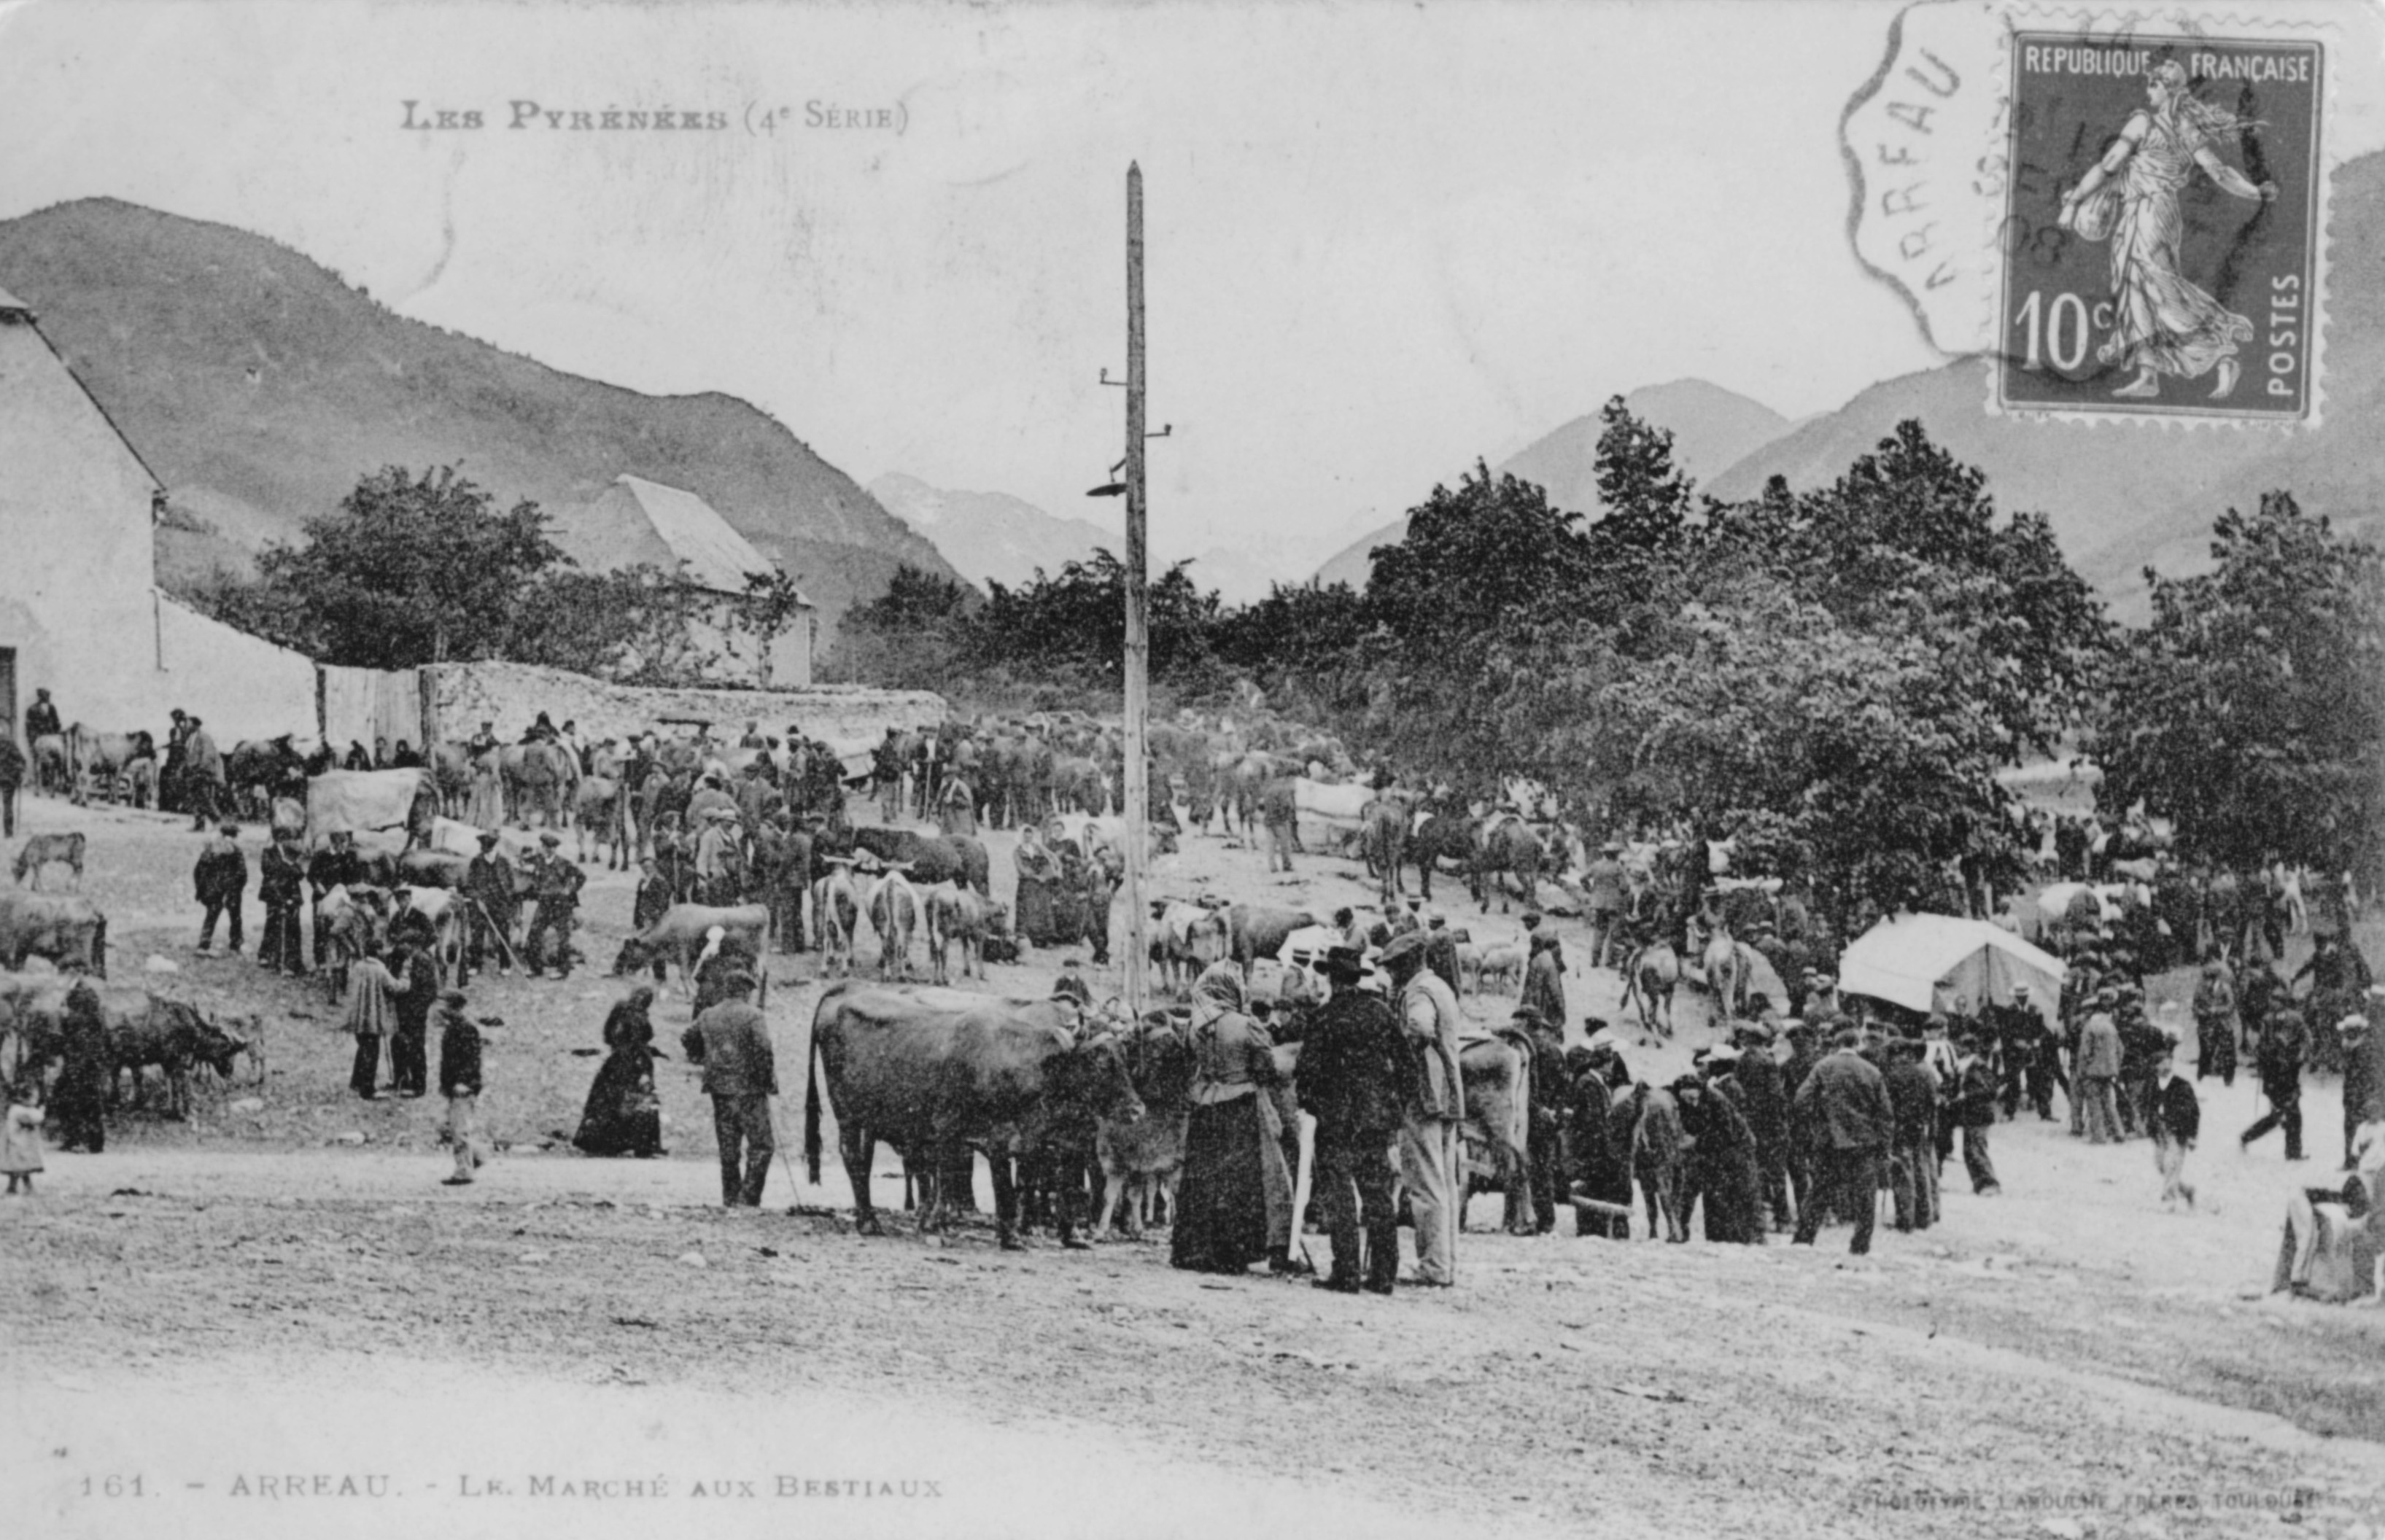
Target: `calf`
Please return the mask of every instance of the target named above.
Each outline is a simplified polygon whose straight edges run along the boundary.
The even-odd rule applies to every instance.
[[[453,889],[432,887],[402,887],[394,890],[396,906],[392,921],[393,929],[406,913],[418,916],[431,926],[431,951],[443,985],[458,977],[463,961],[464,929],[459,894]]]
[[[168,1117],[178,1122],[188,1118],[190,1099],[189,1080],[193,1065],[204,1065],[228,1079],[238,1056],[248,1049],[250,1038],[227,1031],[187,1002],[153,998],[144,1016],[111,1024],[110,1039],[114,1071],[111,1076],[111,1100],[117,1099],[117,1078],[129,1070],[132,1078],[132,1106],[137,1109],[144,1105],[144,1068],[155,1065],[163,1072],[169,1097]],[[252,1036],[257,1018],[248,1018]]]
[[[1526,955],[1522,947],[1513,943],[1494,943],[1481,948],[1476,974],[1476,990],[1478,994],[1489,989],[1495,980],[1505,988],[1519,991],[1525,968]]]
[[[645,928],[625,940],[614,965],[617,975],[637,973],[657,958],[678,962],[682,987],[693,1000],[694,993],[693,969],[713,928],[744,935],[758,958],[768,918],[768,907],[757,904],[726,907],[675,903]]]
[[[83,832],[29,836],[19,852],[14,866],[15,881],[21,886],[31,875],[32,889],[38,891],[43,889],[44,867],[52,863],[65,864],[72,870],[77,889],[82,883],[87,839]]]
[[[1105,1117],[1097,1120],[1095,1147],[1104,1182],[1103,1207],[1093,1230],[1096,1238],[1107,1235],[1125,1197],[1128,1235],[1139,1239],[1155,1197],[1173,1215],[1177,1184],[1182,1165],[1196,1061],[1182,1030],[1166,1015],[1155,1012],[1121,1039],[1130,1078],[1145,1112],[1141,1119]]]

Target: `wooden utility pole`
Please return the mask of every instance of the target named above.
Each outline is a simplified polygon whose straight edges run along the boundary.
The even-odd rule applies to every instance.
[[[1148,908],[1143,895],[1148,840],[1147,730],[1148,690],[1147,577],[1146,397],[1142,174],[1137,164],[1130,163],[1127,181],[1127,274],[1128,320],[1124,681],[1124,768],[1122,796],[1126,854],[1124,997],[1127,1009],[1138,1020],[1146,1003]]]

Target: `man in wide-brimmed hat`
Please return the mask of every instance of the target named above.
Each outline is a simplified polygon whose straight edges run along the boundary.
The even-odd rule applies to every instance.
[[[1315,1286],[1338,1292],[1392,1293],[1399,1261],[1391,1149],[1417,1096],[1417,1063],[1391,1009],[1380,998],[1358,987],[1365,972],[1360,950],[1344,944],[1330,946],[1317,969],[1332,987],[1331,998],[1311,1013],[1302,1045],[1299,1078],[1302,1105],[1317,1118],[1313,1182],[1316,1202],[1331,1241],[1331,1270]]]

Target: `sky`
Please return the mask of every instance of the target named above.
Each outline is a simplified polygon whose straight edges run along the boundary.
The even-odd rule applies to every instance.
[[[1942,363],[1902,300],[1853,255],[1839,125],[1851,95],[1881,68],[1893,4],[705,5],[140,4],[128,0],[16,0],[0,17],[0,217],[100,193],[267,234],[322,261],[403,313],[585,375],[652,393],[722,391],[753,401],[857,481],[900,470],[941,487],[1006,491],[1073,517],[1121,452],[1124,399],[1098,378],[1123,373],[1125,168],[1145,174],[1151,423],[1176,428],[1151,454],[1155,544],[1165,550],[1303,540],[1389,518],[1484,457],[1494,463],[1617,391],[1697,375],[1796,417],[1834,407],[1873,381]],[[722,129],[605,130],[604,112],[719,115]],[[481,129],[409,129],[444,111],[481,113]]]

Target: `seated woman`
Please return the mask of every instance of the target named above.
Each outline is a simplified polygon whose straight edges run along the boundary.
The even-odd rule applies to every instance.
[[[588,1093],[574,1145],[587,1155],[606,1157],[627,1155],[648,1158],[662,1154],[659,1111],[653,1069],[655,1058],[650,1011],[656,990],[643,984],[612,1007],[604,1027],[604,1040],[609,1051]]]

